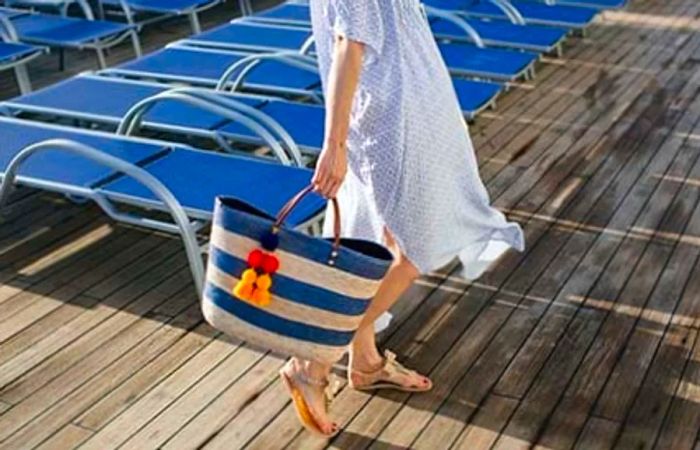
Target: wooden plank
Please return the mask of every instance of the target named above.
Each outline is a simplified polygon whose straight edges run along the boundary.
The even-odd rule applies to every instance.
[[[1,415],[11,408],[11,404],[4,402],[0,401],[0,415]]]
[[[134,367],[133,373],[115,388],[104,395],[82,412],[74,421],[78,425],[91,430],[99,430],[156,386],[210,342],[218,334],[205,324],[200,324],[201,316],[195,311],[188,309],[181,318],[176,318],[169,327],[167,339],[157,338],[158,345],[164,350],[142,367],[130,362]],[[172,342],[171,346],[167,348],[168,342]]]
[[[72,239],[76,239],[85,234],[95,227],[94,222],[86,225],[87,219],[81,219],[76,227],[65,225],[71,232],[62,232],[58,235],[52,234],[39,238],[31,240],[27,244],[8,252],[8,259],[12,259],[12,264],[7,265],[6,270],[14,272],[17,278],[22,267],[16,267],[28,263],[39,258],[38,254],[48,255],[55,249],[63,247]],[[0,320],[4,320],[27,307],[35,300],[30,297],[31,293],[22,293],[18,296],[16,291],[4,291],[6,297],[2,299],[3,308],[0,314]],[[39,293],[44,294],[65,284],[65,279],[51,279],[44,282],[44,290]],[[65,227],[61,226],[61,230]]]
[[[75,379],[68,380],[66,376],[55,378],[59,382],[49,384],[36,392],[50,396],[41,398],[34,396],[18,404],[1,418],[0,429],[4,439],[3,445],[7,448],[16,448],[9,444],[25,443],[24,439],[14,443],[17,438],[10,436],[42,412],[44,408],[50,406],[71,390],[75,386],[95,372],[82,372],[81,376]],[[103,359],[116,358],[150,335],[161,325],[162,320],[159,316],[148,319],[139,320],[126,330],[127,332],[106,344]],[[87,364],[75,366],[82,371]],[[72,375],[76,375],[77,370],[66,372]],[[88,367],[93,371],[98,369]],[[20,437],[25,437],[21,432]]]
[[[444,395],[441,391],[450,389],[449,385],[445,385],[448,381],[456,378],[461,368],[470,364],[478,355],[481,349],[485,347],[503,322],[513,310],[513,306],[495,303],[487,308],[451,348],[449,358],[452,364],[439,366],[439,372],[431,374],[435,380],[435,389],[439,391],[428,396],[415,396],[415,401],[400,410],[405,419],[402,423],[407,433],[396,436],[403,440],[411,436],[409,427],[415,425],[412,420],[421,420],[422,406],[426,406],[426,410],[430,411],[430,400],[435,396]],[[376,416],[368,414],[358,416],[344,429],[344,433],[334,440],[334,445],[340,448],[350,448],[365,439],[378,435],[379,442],[385,442],[395,445],[401,446],[403,441],[387,440],[381,432],[391,416],[388,412],[396,413],[409,395],[389,393],[381,396],[374,396],[366,407],[368,411],[375,411],[380,414]],[[305,448],[305,442],[293,443],[292,448]]]
[[[671,319],[671,314],[678,303],[694,302],[694,298],[688,295],[697,291],[698,287],[691,283],[690,288],[681,296],[669,297],[669,290],[659,291],[641,314],[641,322],[637,323],[627,346],[601,395],[595,410],[596,415],[614,420],[623,420],[631,404],[635,394],[642,380],[639,375],[645,372],[650,363],[661,336],[651,337],[647,332],[651,325],[654,329],[662,329]],[[668,287],[676,292],[684,286],[692,266],[687,262],[697,260],[700,251],[693,247],[687,249],[682,247],[685,253],[683,261],[678,264],[678,276],[675,280],[675,284]],[[696,212],[693,223],[700,219],[700,212]]]
[[[5,270],[20,270],[24,264],[59,248],[64,244],[66,239],[76,239],[87,231],[102,224],[96,221],[96,216],[90,211],[81,214],[67,208],[66,210],[56,214],[62,219],[48,226],[40,226],[38,230],[30,234],[23,239],[19,238],[10,246],[0,253],[0,266]]]
[[[143,316],[156,306],[187,285],[189,279],[176,276],[169,278],[173,268],[178,266],[179,258],[168,258],[151,271],[141,272],[143,276],[138,283],[132,283],[114,294],[113,300],[127,307],[117,312],[107,305],[84,314],[89,326],[80,332],[79,337],[66,346],[61,346],[59,351],[29,371],[17,369],[19,376],[2,390],[3,398],[22,402],[0,418],[0,435],[5,438],[78,386],[139,342],[141,336],[149,335],[158,328],[159,321]],[[156,290],[150,295],[144,294],[165,281],[167,289]],[[14,369],[14,365],[10,363],[9,368]],[[72,330],[65,330],[70,335]]]
[[[508,370],[497,386],[497,392],[510,396],[521,397],[532,379],[537,373],[548,353],[541,351],[537,341],[527,345]],[[640,210],[645,204],[643,198],[620,204],[620,200],[628,192],[624,189],[607,190],[607,197],[596,203],[594,208],[587,218],[587,221],[595,221],[603,226],[609,220],[611,221],[607,226],[614,229],[626,229],[640,214]],[[616,249],[611,247],[606,251],[591,250],[591,258],[597,258],[590,264],[583,264],[583,270],[577,276],[579,286],[573,285],[567,288],[568,292],[562,293],[562,298],[572,295],[584,295],[593,280],[597,278],[603,270],[605,262],[610,260]],[[545,326],[555,329],[561,329],[548,322]],[[554,342],[548,337],[544,337],[545,342]],[[567,319],[561,321],[562,325],[567,324]],[[661,216],[656,218],[657,222],[661,220]],[[539,363],[534,361],[539,359]]]
[[[531,305],[527,297],[548,299],[554,294],[544,295],[536,290],[530,292],[514,314],[509,320],[509,326],[504,326],[503,332],[500,336],[506,342],[501,342],[498,335],[492,343],[493,352],[487,352],[464,377],[464,381],[461,386],[455,389],[454,399],[445,405],[445,409],[441,408],[439,414],[422,434],[420,439],[413,445],[419,448],[430,445],[430,442],[438,441],[443,442],[448,438],[445,434],[450,427],[456,427],[458,432],[460,420],[467,420],[473,408],[457,407],[457,405],[470,405],[479,403],[502,369],[503,364],[507,363],[523,338],[522,332],[526,333],[534,326],[533,319],[536,321],[543,312],[543,301]],[[550,278],[544,277],[538,284],[556,288],[557,282]],[[446,421],[445,417],[453,418],[452,424],[440,423]],[[570,249],[566,254],[573,255],[581,253]],[[629,261],[620,257],[620,264],[624,266]]]
[[[621,349],[625,345],[626,337],[642,309],[642,304],[649,298],[649,294],[655,286],[657,273],[664,268],[656,262],[668,259],[669,248],[661,245],[652,245],[646,252],[616,302],[600,296],[596,291],[586,301],[592,305],[601,304],[600,313],[609,315],[598,320],[604,320],[598,334],[591,345],[575,375],[567,388],[561,401],[554,411],[538,442],[544,447],[573,445],[579,431],[585,423],[589,413]],[[668,269],[676,266],[683,261],[683,252],[673,256],[659,282],[665,284],[668,280],[668,275],[674,271]]]
[[[549,426],[551,431],[546,432],[542,440],[545,445],[560,446],[568,445],[560,441],[564,438],[573,439],[576,433],[573,428],[581,419],[585,419],[587,405],[594,400],[597,390],[605,379],[605,369],[614,362],[615,349],[625,344],[624,330],[629,330],[629,325],[625,328],[624,323],[634,322],[634,318],[629,316],[628,308],[639,313],[643,304],[639,303],[646,297],[642,292],[635,292],[630,295],[622,294],[620,301],[619,311],[626,313],[619,318],[623,323],[616,320],[614,324],[606,324],[602,331],[600,340],[594,344],[593,349],[601,354],[588,356],[580,373],[573,382],[573,386],[567,394],[571,399],[564,398],[565,406],[561,407],[561,411],[555,414]],[[608,268],[599,283],[599,287],[590,294],[591,302],[596,303],[603,301],[615,308],[615,304],[605,292],[605,286],[610,286],[610,279],[616,272],[612,266]],[[688,157],[695,157],[696,152],[682,151],[682,155],[689,155],[679,157],[674,164],[676,168],[685,170],[692,161],[688,161]],[[641,273],[630,282],[632,292],[638,287],[648,284],[648,279],[654,275]],[[668,201],[658,194],[652,204],[668,205]],[[660,168],[653,161],[648,171],[650,175]],[[664,146],[658,155],[669,155],[670,146]],[[559,440],[555,441],[551,440],[547,433],[557,434]],[[568,427],[571,433],[566,433],[557,427]],[[652,261],[658,257],[658,261],[666,261],[663,257],[653,256]],[[682,254],[678,261],[684,261],[687,254]],[[683,199],[684,195],[680,194],[675,198]],[[646,214],[642,217],[649,217],[652,215]],[[620,264],[625,264],[624,258]],[[645,179],[652,179],[648,175]]]
[[[465,407],[459,408],[454,407],[447,410],[440,410],[440,417],[436,417],[431,423],[429,429],[423,432],[419,441],[413,444],[419,448],[422,446],[430,446],[430,443],[436,441],[445,442],[445,428],[450,426],[441,422],[446,422],[445,417],[455,417],[464,418],[463,413],[468,417],[469,407],[465,413]],[[489,387],[489,380],[494,380],[498,373],[497,371],[494,373],[488,374],[482,377],[475,377],[473,373],[468,373],[464,378],[467,386],[474,386],[478,389],[484,386]],[[475,400],[472,396],[460,396],[450,405],[457,405],[472,404]],[[508,361],[502,354],[488,355],[487,361]],[[515,335],[517,339],[517,332],[510,328],[504,328],[504,332],[508,338]],[[540,298],[549,298],[546,296],[529,293],[527,297]],[[525,309],[531,308],[528,306],[524,308],[522,306],[512,317],[516,317]],[[455,419],[451,425],[459,428],[459,420]],[[547,280],[543,285],[557,285],[551,280]],[[396,432],[400,434],[401,425],[396,425]],[[570,254],[578,254],[581,252],[569,251]],[[379,437],[381,438],[386,436],[386,431]],[[406,445],[405,440],[401,444]],[[437,437],[435,433],[441,434]],[[479,398],[476,399],[478,404]],[[441,427],[442,431],[438,431]],[[517,350],[517,343],[515,346]]]
[[[587,424],[582,433],[578,443],[575,448],[578,450],[609,450],[613,448],[614,442],[620,428],[620,424],[603,418],[593,417]]]
[[[72,422],[82,429],[88,429],[78,422],[79,416],[92,405],[97,404],[93,412],[113,412],[104,406],[118,397],[112,393],[122,391],[122,386],[133,385],[134,378],[139,378],[143,372],[148,372],[154,369],[162,369],[168,373],[167,369],[173,370],[211,341],[215,333],[206,327],[196,327],[194,333],[188,334],[197,324],[201,323],[201,317],[198,313],[198,305],[186,306],[190,304],[188,296],[178,293],[168,301],[180,304],[182,312],[172,320],[160,316],[152,317],[162,322],[161,326],[137,345],[106,366],[97,374],[44,410],[34,419],[8,440],[8,445],[37,445]],[[171,362],[173,368],[159,362],[163,360]],[[128,404],[131,399],[125,399],[124,403]]]
[[[229,423],[222,427],[220,432],[206,442],[206,449],[217,449],[244,448],[246,444],[256,437],[262,427],[266,427],[289,402],[288,394],[282,384],[278,382],[277,371],[272,371],[270,379],[270,385],[259,388],[252,397],[246,397],[247,403],[246,407],[239,410],[235,417],[235,425],[233,426]],[[177,441],[173,440],[172,444],[164,448],[174,449],[180,448],[176,442],[182,442],[182,438]]]
[[[178,431],[162,445],[162,449],[204,448],[239,448],[265,425],[268,411],[264,411],[261,416],[256,415],[267,405],[273,406],[275,403],[265,403],[268,399],[276,403],[282,400],[288,400],[281,392],[270,389],[274,384],[279,390],[278,371],[284,362],[283,358],[276,356],[260,358],[262,354],[256,352],[259,359],[256,365],[219,396],[214,402]],[[245,423],[247,426],[233,428],[228,425],[233,417],[237,423]],[[271,399],[270,395],[277,391],[277,396]],[[198,433],[201,429],[205,433]]]
[[[136,276],[132,281],[143,280],[143,283],[115,283],[114,287],[120,287],[112,297],[99,304],[97,308],[87,311],[58,332],[33,346],[30,351],[22,353],[5,363],[0,371],[0,396],[12,403],[16,403],[39,388],[57,374],[61,373],[72,364],[97,348],[137,318],[127,313],[132,311],[146,313],[149,309],[148,301],[140,299],[143,294],[167,278],[168,272],[182,263],[180,259],[172,258],[173,254],[167,251],[168,242],[156,251],[151,252],[132,266],[132,271]],[[117,315],[113,320],[106,322],[110,325],[104,330],[96,325]],[[151,264],[157,265],[153,272],[148,270]],[[131,305],[122,312],[116,310],[127,305]]]
[[[61,301],[61,305],[46,315],[38,317],[27,327],[4,342],[0,346],[0,365],[5,363],[80,315],[86,309],[93,308],[99,300],[89,297],[80,295],[76,297],[64,296],[68,290],[64,289],[47,293],[49,299],[56,299]],[[120,259],[116,247],[124,243],[131,244],[132,242],[128,235],[120,235],[122,238],[96,250],[93,254],[95,258],[82,259],[81,263],[93,268],[89,277],[100,280],[99,275],[103,266],[115,267],[113,258]],[[139,257],[138,244],[126,252],[135,257]],[[39,290],[38,285],[28,285],[25,289]],[[101,265],[99,259],[109,259],[106,264]],[[69,282],[71,287],[76,285],[75,280]],[[61,277],[66,272],[61,271]],[[135,237],[136,233],[129,234]],[[99,264],[97,268],[93,264]]]
[[[663,309],[644,312],[630,340],[630,347],[643,348],[634,364],[638,367],[637,377],[630,384],[636,398],[625,413],[626,418],[618,445],[624,445],[632,441],[645,448],[653,445],[671,400],[669,393],[675,391],[695,340],[696,330],[673,324],[673,316],[680,309],[680,305],[693,305],[684,309],[693,317],[697,317],[700,312],[700,280],[696,279],[700,270],[697,266],[698,254],[695,260],[696,267],[686,286],[679,302],[674,302]],[[620,364],[621,371],[628,369],[630,361],[623,355]],[[700,217],[700,207],[696,211],[696,217]],[[642,373],[646,373],[646,377],[639,377]]]
[[[492,189],[493,194],[500,194],[507,183],[499,180],[499,175],[517,172],[520,168],[529,166],[553,142],[569,129],[567,125],[562,126],[562,122],[570,121],[575,127],[581,127],[577,113],[572,111],[581,100],[590,90],[594,90],[605,84],[607,71],[603,68],[580,68],[575,64],[570,68],[575,71],[550,88],[566,90],[566,95],[543,95],[542,98],[553,99],[554,102],[544,107],[537,116],[532,116],[530,112],[525,112],[518,118],[513,118],[509,127],[498,134],[489,144],[498,148],[498,152],[488,161],[480,167],[480,173],[484,180],[498,182],[498,187]],[[624,66],[617,65],[621,59],[642,55],[646,48],[624,44],[616,48],[605,45],[604,49],[610,52],[607,59],[612,65],[614,73],[624,72]]]
[[[520,439],[536,439],[541,427],[547,419],[549,413],[558,402],[558,397],[565,388],[569,379],[578,366],[582,354],[587,351],[588,345],[598,331],[599,325],[605,316],[604,311],[583,309],[574,316],[573,325],[579,320],[584,320],[591,332],[586,339],[579,337],[575,342],[577,349],[566,348],[569,340],[565,340],[563,344],[558,346],[559,354],[555,351],[549,359],[549,364],[542,369],[544,375],[540,375],[528,393],[526,399],[516,413],[506,429],[503,438],[496,448],[507,448],[511,445],[509,436],[516,436]],[[654,281],[658,275],[659,270],[654,273],[649,270],[641,278],[649,277]],[[545,320],[548,324],[555,322],[550,318]],[[612,298],[616,298],[615,288],[612,292]],[[661,266],[668,257],[667,256],[661,260]],[[572,331],[570,327],[567,331],[568,337]],[[683,223],[688,222],[689,217],[685,217]],[[626,275],[619,282],[626,280]],[[581,294],[584,298],[587,294]]]
[[[671,406],[666,417],[656,444],[656,448],[671,450],[693,449],[695,440],[700,432],[700,339],[696,335],[694,352],[687,361],[685,369],[679,379],[678,387],[673,394]]]
[[[637,117],[630,115],[630,109],[638,107],[640,94],[655,90],[656,80],[643,77],[636,70],[618,75],[617,82],[625,88],[618,90],[612,89],[605,98],[601,99],[596,110],[588,110],[584,101],[577,102],[566,112],[566,116],[580,117],[580,130],[562,134],[554,134],[556,138],[545,153],[541,154],[527,167],[508,166],[491,182],[492,191],[499,195],[493,204],[507,209],[539,189],[550,190],[561,183],[569,173],[569,167],[575,166],[591,152],[595,154],[597,145],[611,127],[617,126],[618,130],[626,130],[627,120],[633,120]],[[652,72],[659,67],[667,53],[682,51],[692,51],[693,47],[684,40],[678,45],[672,45],[667,51],[649,52],[643,55],[640,64]],[[645,114],[661,115],[661,111],[655,110],[655,103],[643,94],[642,99],[647,106]],[[545,143],[551,142],[552,132],[542,135],[537,141]],[[675,75],[675,70],[666,70],[665,77]]]
[[[12,303],[17,304],[27,303],[24,308],[0,322],[3,326],[0,335],[0,342],[6,341],[38,320],[51,313],[72,300],[84,291],[84,287],[71,281],[76,279],[80,280],[91,279],[98,281],[108,278],[111,272],[122,265],[128,265],[143,254],[139,251],[144,245],[135,245],[132,251],[125,251],[119,252],[117,245],[125,245],[115,239],[104,242],[99,239],[90,243],[97,245],[92,250],[68,261],[58,263],[64,270],[54,267],[56,273],[41,283],[34,285],[25,286],[25,295],[21,295]],[[93,269],[100,266],[102,262],[107,262],[106,269],[100,270]],[[129,239],[125,239],[126,242],[134,242]],[[104,231],[109,233],[109,226]],[[92,239],[92,233],[87,235]]]
[[[613,302],[599,289],[591,293],[587,302],[610,310],[598,336],[591,347],[559,406],[553,415],[539,442],[546,446],[569,446],[575,438],[577,429],[583,425],[587,415],[617,359],[637,318],[642,313],[647,296],[643,287],[655,279],[653,272],[658,269],[642,264],[632,277],[617,303]],[[660,300],[650,299],[652,305],[680,295],[678,291],[688,276],[687,261],[695,256],[687,247],[679,247],[674,252],[667,265],[653,294]],[[662,266],[662,262],[667,260],[666,251],[660,246],[652,245],[648,251],[652,262],[657,261],[657,265]],[[677,169],[685,168],[689,164],[685,158],[680,158],[675,165]],[[676,195],[676,199],[687,199],[687,195],[682,192]],[[662,203],[663,196],[658,196],[653,204]],[[603,286],[609,276],[607,272],[602,281]],[[659,154],[666,154],[667,148],[665,147]],[[653,171],[659,167],[652,164]],[[647,182],[652,177],[646,177]],[[695,223],[691,221],[689,227]]]
[[[615,39],[623,32],[619,30],[596,28],[591,39],[592,45],[578,45],[574,48],[579,51],[560,60],[561,66],[547,65],[549,69],[557,69],[552,76],[541,80],[539,76],[532,92],[517,88],[506,97],[510,104],[501,104],[499,110],[504,108],[499,120],[492,123],[482,129],[475,128],[474,143],[480,163],[480,172],[484,180],[488,181],[504,166],[517,159],[529,150],[534,134],[525,139],[519,137],[531,127],[542,129],[547,122],[556,118],[578,93],[583,93],[591,84],[596,82],[598,69],[583,66],[578,60],[587,61],[606,61],[613,64],[630,49],[626,44],[615,48],[602,44],[609,39]],[[545,92],[549,89],[564,95],[536,95]]]
[[[92,431],[70,424],[63,428],[49,439],[36,448],[38,450],[54,450],[73,449],[78,447],[94,433]]]
[[[104,450],[118,447],[142,427],[152,420],[162,411],[188,391],[202,378],[219,365],[238,349],[238,345],[223,339],[217,339],[212,341],[183,365],[104,427],[83,444],[82,448]]]
[[[654,448],[656,437],[666,412],[672,400],[671,394],[676,391],[680,383],[680,378],[691,354],[695,342],[697,338],[697,331],[678,326],[671,326],[665,334],[651,367],[638,393],[637,399],[630,409],[619,438],[616,444],[617,448],[627,448],[648,449]],[[678,446],[673,450],[681,450]],[[697,430],[693,430],[694,437]]]
[[[0,254],[8,253],[22,242],[34,236],[48,233],[52,226],[59,224],[71,213],[70,208],[66,206],[64,202],[54,202],[35,196],[29,200],[24,201],[12,208],[6,208],[0,218]]]
[[[509,418],[516,408],[519,400],[499,396],[495,394],[491,394],[484,402],[469,425],[464,430],[462,434],[455,443],[453,448],[456,450],[477,450],[482,449],[486,450],[492,447]]]

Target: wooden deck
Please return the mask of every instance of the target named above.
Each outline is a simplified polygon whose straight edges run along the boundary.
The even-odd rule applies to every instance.
[[[0,449],[171,449],[313,449],[317,448],[438,449],[700,449],[700,58],[700,3],[696,0],[635,0],[626,12],[610,13],[583,39],[573,39],[563,59],[544,62],[534,83],[521,86],[502,97],[496,110],[482,115],[471,127],[483,176],[495,204],[525,228],[528,246],[524,254],[511,253],[478,282],[468,285],[446,272],[421,279],[396,308],[397,319],[382,341],[407,363],[432,375],[437,388],[429,394],[382,393],[372,396],[343,388],[331,410],[344,423],[344,432],[330,444],[301,432],[276,374],[284,359],[258,352],[216,333],[202,321],[179,241],[112,224],[93,206],[72,204],[57,196],[20,192],[0,227]]]

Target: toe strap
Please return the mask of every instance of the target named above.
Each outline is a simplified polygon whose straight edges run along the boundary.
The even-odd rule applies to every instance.
[[[415,381],[418,377],[425,378],[413,370],[407,368],[397,361],[397,357],[395,353],[387,350],[384,353],[384,363],[381,368],[373,372],[362,372],[353,370],[351,380],[354,381],[353,387],[357,389],[366,389],[389,388],[404,390],[416,391],[425,390],[420,383]]]

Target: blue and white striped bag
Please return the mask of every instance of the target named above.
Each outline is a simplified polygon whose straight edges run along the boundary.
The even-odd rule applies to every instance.
[[[341,239],[338,204],[335,200],[335,239],[316,238],[283,226],[288,215],[311,189],[307,188],[292,199],[282,210],[276,219],[241,201],[231,198],[217,198],[211,236],[209,261],[202,307],[205,318],[214,327],[227,334],[241,339],[250,344],[274,351],[320,362],[331,363],[341,358],[351,340],[392,261],[392,255],[386,248],[368,241]],[[266,258],[276,259],[280,265],[276,271],[259,267],[260,253]],[[265,298],[264,290],[269,284],[269,298]]]

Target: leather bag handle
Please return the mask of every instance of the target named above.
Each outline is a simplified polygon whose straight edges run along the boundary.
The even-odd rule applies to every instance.
[[[313,191],[313,185],[309,185],[297,194],[285,204],[279,212],[277,216],[273,231],[277,232],[281,228],[288,217],[294,209],[307,195]],[[336,198],[332,198],[331,200],[334,210],[334,218],[333,231],[334,235],[333,250],[329,264],[333,265],[341,246],[341,232],[340,209],[338,201]]]

